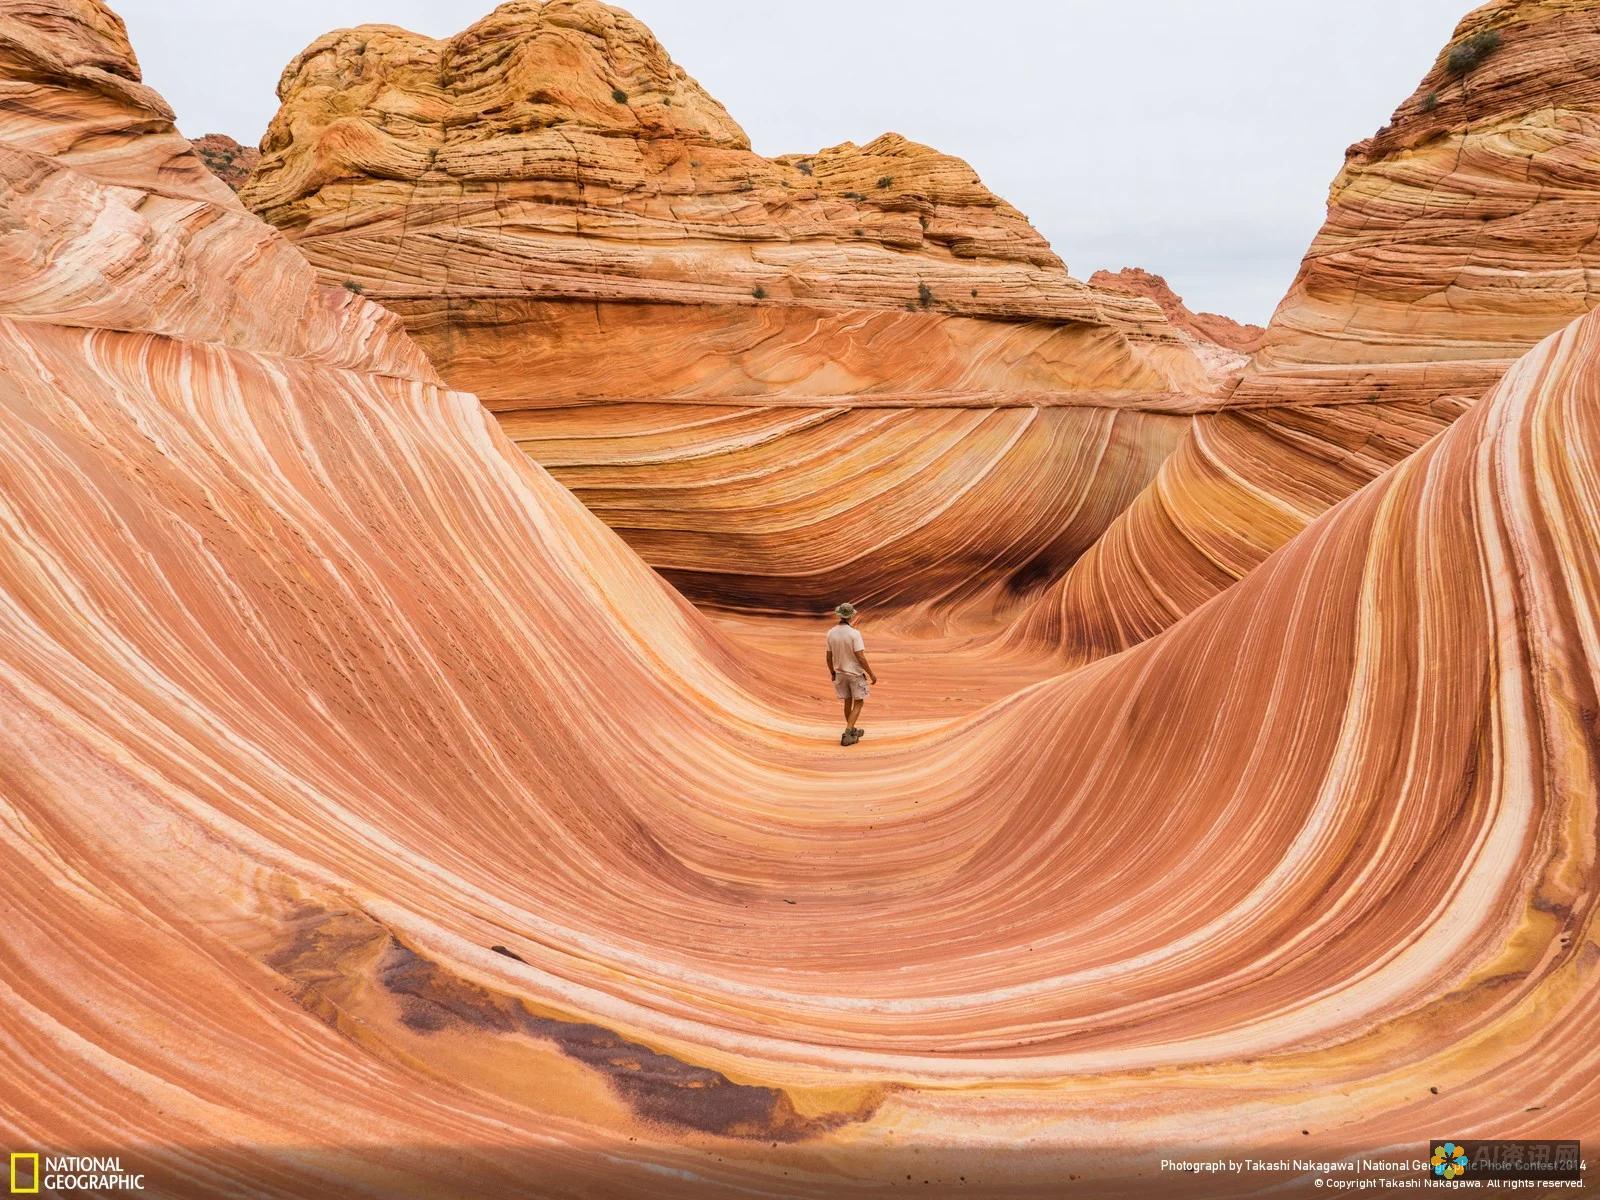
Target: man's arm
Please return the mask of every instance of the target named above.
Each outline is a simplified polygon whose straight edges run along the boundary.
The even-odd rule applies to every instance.
[[[865,671],[871,684],[877,684],[878,679],[866,656],[864,650],[856,650],[856,656],[857,660]]]
[[[836,674],[831,647],[826,651],[826,659],[830,681],[833,680]]]

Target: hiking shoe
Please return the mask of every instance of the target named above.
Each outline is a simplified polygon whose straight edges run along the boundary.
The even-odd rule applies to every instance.
[[[849,731],[853,738],[858,741],[864,737],[866,731],[862,728],[856,727]]]
[[[840,745],[846,747],[854,745],[857,739],[853,736],[852,731],[847,729],[841,736]]]

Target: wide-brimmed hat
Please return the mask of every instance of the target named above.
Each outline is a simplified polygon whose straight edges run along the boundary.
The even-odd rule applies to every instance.
[[[852,618],[857,615],[857,610],[852,604],[845,602],[838,605],[834,611],[839,617],[847,619]]]

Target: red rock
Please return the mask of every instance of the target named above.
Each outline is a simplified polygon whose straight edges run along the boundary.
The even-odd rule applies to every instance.
[[[227,135],[212,133],[193,140],[191,144],[206,166],[236,192],[240,190],[259,160],[260,154],[256,148],[243,146]]]
[[[1090,286],[1144,297],[1155,301],[1173,325],[1195,337],[1244,354],[1253,353],[1260,345],[1266,331],[1260,326],[1239,323],[1227,317],[1208,312],[1194,313],[1188,308],[1163,277],[1140,268],[1125,268],[1115,273],[1104,270],[1097,271],[1088,280]]]

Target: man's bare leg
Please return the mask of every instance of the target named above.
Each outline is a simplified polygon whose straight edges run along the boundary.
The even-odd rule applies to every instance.
[[[864,706],[864,700],[855,700],[851,702],[850,710],[847,715],[847,726],[853,732],[857,727],[857,721]]]
[[[852,718],[853,712],[853,706],[857,703],[847,696],[843,701],[843,709],[846,720],[846,731],[848,732],[853,726]]]

